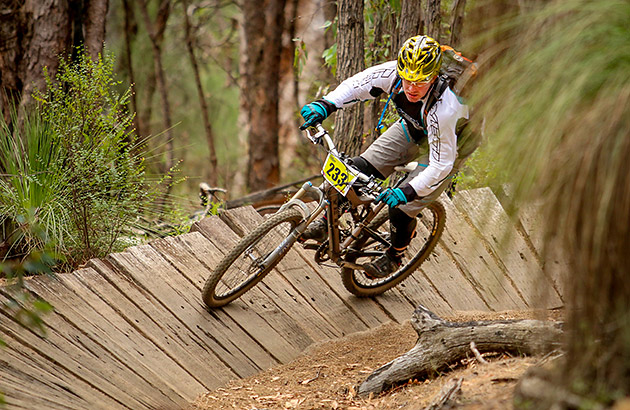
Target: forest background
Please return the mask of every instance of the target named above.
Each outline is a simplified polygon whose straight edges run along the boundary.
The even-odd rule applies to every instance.
[[[119,236],[136,207],[165,193],[188,203],[200,180],[226,187],[233,197],[317,172],[320,163],[297,131],[299,107],[323,94],[327,88],[372,63],[392,59],[403,39],[424,32],[480,62],[480,75],[471,100],[488,139],[473,161],[472,174],[510,179],[516,210],[520,200],[540,200],[547,243],[560,245],[570,264],[566,283],[567,325],[566,355],[548,378],[563,387],[547,400],[562,402],[564,390],[587,400],[573,407],[596,408],[595,402],[609,405],[630,393],[630,289],[627,260],[630,249],[630,137],[630,52],[629,3],[623,0],[503,1],[346,1],[330,2],[286,0],[244,1],[53,0],[49,1],[11,0],[0,5],[0,54],[2,129],[1,163],[3,252],[13,245],[13,233],[19,232],[31,261],[18,267],[2,265],[2,271],[39,270],[46,259],[37,246],[50,237],[29,222],[48,216],[52,224],[66,214],[78,239],[71,247],[79,251],[68,267],[99,254],[86,251],[98,239],[104,242],[99,252],[114,250],[115,239],[99,236],[106,221]],[[377,136],[372,132],[382,100],[335,114],[333,129],[339,143],[350,155]],[[66,144],[64,157],[31,157],[37,172],[25,174],[22,160],[31,135],[52,135],[51,148]],[[48,186],[72,188],[54,196],[51,209],[9,206]],[[158,175],[157,182],[185,177],[185,182],[160,184],[156,193],[140,190],[149,174]],[[63,172],[71,163],[74,178],[41,182],[54,165]],[[20,109],[40,103],[39,118]],[[113,181],[116,191],[99,189],[102,181]],[[172,203],[158,202],[158,214],[173,208]],[[35,187],[23,198],[18,198],[19,187]],[[77,65],[64,64],[58,55],[67,54]],[[102,51],[115,59],[96,59]]]
[[[3,13],[4,56],[2,60],[3,87],[10,95],[22,95],[21,105],[27,105],[33,89],[44,89],[43,66],[53,78],[58,67],[57,56],[74,52],[71,48],[84,43],[90,54],[113,54],[116,63],[113,69],[121,94],[130,85],[133,91],[126,108],[136,114],[133,125],[136,135],[156,145],[156,169],[163,171],[176,165],[188,181],[174,187],[176,193],[189,198],[201,181],[228,188],[231,198],[300,178],[318,169],[319,163],[298,131],[300,107],[336,85],[342,79],[369,65],[394,58],[401,41],[414,34],[427,32],[447,44],[460,45],[466,10],[472,8],[474,1],[385,2],[269,1],[262,2],[204,1],[93,1],[50,2],[36,6],[27,1],[17,1]],[[371,131],[382,101],[366,108],[364,125],[355,127],[339,138],[362,141]],[[10,105],[5,95],[2,106],[5,119],[9,120]],[[478,32],[485,29],[474,16],[465,20],[478,22],[469,29]],[[495,7],[517,11],[518,6],[498,2]],[[337,67],[337,54],[343,62]],[[473,57],[477,51],[465,50]]]

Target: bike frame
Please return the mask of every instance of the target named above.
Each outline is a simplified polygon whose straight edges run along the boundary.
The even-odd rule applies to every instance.
[[[269,261],[286,246],[295,242],[311,223],[326,210],[327,216],[329,238],[328,255],[333,262],[342,268],[362,269],[362,266],[342,260],[345,254],[353,245],[367,226],[386,205],[382,203],[373,206],[369,206],[376,198],[372,196],[359,196],[355,190],[351,188],[344,197],[351,203],[352,208],[356,209],[362,205],[369,205],[367,214],[360,218],[359,222],[348,237],[341,243],[339,224],[339,200],[342,195],[329,182],[325,181],[317,188],[310,181],[303,184],[302,186],[280,210],[295,206],[303,212],[303,221],[297,226],[293,230],[278,248],[268,257]],[[313,135],[306,129],[308,138],[315,144],[324,145],[328,152],[339,156],[334,144],[327,132],[321,125],[317,124],[317,133]],[[354,169],[358,174],[357,179],[367,185],[376,192],[380,192],[381,187],[374,179]],[[302,200],[305,195],[313,195],[318,202],[317,207],[311,211]],[[385,243],[377,234],[373,234],[375,239]]]

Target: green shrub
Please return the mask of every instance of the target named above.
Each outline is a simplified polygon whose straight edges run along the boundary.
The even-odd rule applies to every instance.
[[[36,249],[42,249],[42,239],[30,233],[31,227],[37,225],[44,231],[44,241],[55,243],[55,253],[66,256],[65,268],[73,268],[93,257],[100,257],[124,247],[121,239],[127,228],[142,212],[151,209],[152,198],[158,193],[159,184],[150,181],[145,172],[144,156],[139,147],[133,145],[134,137],[130,130],[133,117],[125,108],[130,94],[129,89],[121,95],[114,90],[120,84],[114,80],[114,58],[108,55],[95,61],[80,52],[76,62],[72,62],[62,58],[57,76],[54,80],[45,71],[47,90],[35,92],[38,108],[26,115],[22,125],[13,130],[4,123],[0,129],[0,165],[6,172],[0,179],[0,223],[8,228],[4,235],[10,242],[13,254],[27,254]]]

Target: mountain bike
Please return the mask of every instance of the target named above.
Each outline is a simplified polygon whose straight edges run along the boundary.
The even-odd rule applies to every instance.
[[[437,200],[428,204],[418,216],[416,232],[398,270],[383,278],[372,277],[363,270],[363,265],[383,254],[390,245],[388,209],[384,203],[375,203],[376,198],[384,189],[385,182],[363,173],[355,167],[347,156],[339,152],[327,131],[319,124],[305,133],[312,143],[323,147],[327,153],[322,170],[324,181],[319,187],[307,182],[274,214],[269,216],[256,228],[244,236],[223,258],[206,281],[202,294],[203,302],[210,308],[222,307],[240,297],[262,280],[278,263],[306,230],[308,226],[325,212],[328,230],[328,239],[321,243],[302,242],[303,248],[315,250],[314,260],[319,264],[332,263],[341,268],[340,272],[343,285],[351,293],[359,297],[369,297],[379,295],[397,285],[411,275],[429,256],[437,243],[443,231],[446,218],[444,206]],[[396,169],[403,175],[394,186],[398,186],[406,174],[416,168],[417,162]],[[303,200],[309,196],[315,200],[317,206],[311,207]]]

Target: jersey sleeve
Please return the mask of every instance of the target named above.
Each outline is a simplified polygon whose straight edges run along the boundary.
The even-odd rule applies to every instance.
[[[384,92],[390,92],[397,77],[396,70],[396,61],[390,61],[369,68],[352,76],[340,83],[337,88],[322,98],[334,104],[338,109],[346,107],[358,102],[374,99]]]
[[[420,197],[426,196],[433,192],[450,174],[457,156],[457,144],[456,125],[459,118],[468,118],[468,107],[460,103],[456,96],[449,88],[444,93],[440,100],[429,110],[426,120],[427,125],[429,149],[429,162],[427,168],[409,182]]]

